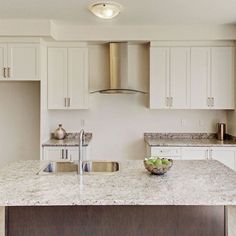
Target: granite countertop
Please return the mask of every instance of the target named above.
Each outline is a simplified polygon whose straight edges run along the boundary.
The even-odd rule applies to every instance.
[[[66,138],[62,140],[60,140],[52,138],[46,142],[42,144],[43,148],[45,146],[79,146],[80,141],[79,137],[79,133],[68,133]],[[88,146],[88,145],[92,138],[92,133],[85,133],[85,137],[84,141],[83,146]]]
[[[211,134],[199,133],[193,134],[189,133],[189,134],[185,133],[181,134],[174,134],[169,133],[165,134],[157,133],[145,133],[144,135],[144,139],[146,143],[150,146],[167,146],[172,147],[181,146],[179,147],[186,146],[192,146],[199,147],[203,146],[210,147],[222,147],[220,146],[236,147],[236,139],[233,137],[229,136],[228,135],[226,140],[222,141],[217,140],[215,134]]]
[[[111,174],[85,174],[81,176],[74,173],[48,174],[40,175],[36,175],[40,168],[46,165],[46,161],[22,161],[11,164],[0,170],[0,206],[21,206],[44,205],[236,205],[236,173],[217,161],[210,160],[184,161],[179,160],[174,162],[173,168],[163,176],[157,176],[151,175],[144,169],[142,160],[137,161],[121,161],[121,171]]]

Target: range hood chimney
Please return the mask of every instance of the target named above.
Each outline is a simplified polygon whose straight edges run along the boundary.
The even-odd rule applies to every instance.
[[[95,91],[91,93],[99,92],[105,94],[130,94],[141,93],[145,94],[145,92],[138,90],[130,88],[129,89],[128,80],[128,47],[127,43],[112,43],[109,43],[110,69],[109,88],[96,91]]]

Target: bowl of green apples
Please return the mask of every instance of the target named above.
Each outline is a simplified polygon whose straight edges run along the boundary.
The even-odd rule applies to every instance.
[[[173,160],[171,159],[155,157],[148,157],[150,158],[145,158],[144,163],[145,168],[152,174],[157,175],[162,175],[166,173],[172,166],[173,164]]]

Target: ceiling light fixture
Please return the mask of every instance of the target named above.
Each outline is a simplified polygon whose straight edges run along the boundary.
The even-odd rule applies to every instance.
[[[119,3],[113,2],[96,2],[98,3],[93,3],[93,4],[89,6],[89,10],[95,15],[103,19],[109,19],[113,18],[119,14],[122,8],[122,7]]]

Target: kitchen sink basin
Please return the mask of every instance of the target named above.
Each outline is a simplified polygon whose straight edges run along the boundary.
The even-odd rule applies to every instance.
[[[88,173],[93,172],[114,172],[119,171],[119,164],[118,162],[108,161],[84,161],[83,164],[83,171]]]
[[[83,161],[83,173],[108,173],[120,171],[119,170],[120,167],[118,162],[110,161]],[[46,167],[39,171],[37,174],[50,173],[77,172],[78,168],[78,165],[72,162],[58,162],[52,161],[48,163]]]

